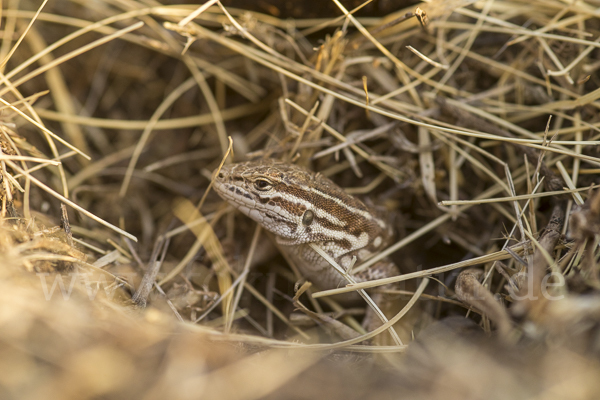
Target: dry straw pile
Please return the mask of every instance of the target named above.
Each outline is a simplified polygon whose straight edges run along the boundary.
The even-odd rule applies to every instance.
[[[261,13],[210,0],[202,6],[160,4],[154,0],[42,1],[2,1],[0,156],[1,169],[0,282],[0,399],[83,399],[440,398],[449,399],[512,398],[577,399],[600,398],[600,276],[599,272],[600,198],[597,188],[600,165],[600,3],[596,0],[438,0],[418,5],[341,1],[313,2],[288,19],[291,2],[257,2]],[[227,162],[264,157],[292,160],[320,172],[382,212],[397,231],[394,243],[376,258],[390,256],[403,271],[387,294],[398,301],[395,327],[401,342],[390,342],[387,332],[365,341],[364,331],[343,332],[313,322],[302,306],[360,329],[364,305],[340,306],[329,293],[316,289],[293,300],[296,277],[263,232],[210,191],[211,174],[227,156]],[[326,2],[334,16],[319,12]]]

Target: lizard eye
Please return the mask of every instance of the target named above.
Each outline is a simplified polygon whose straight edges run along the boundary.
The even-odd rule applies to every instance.
[[[302,220],[303,225],[308,226],[313,222],[314,216],[314,212],[310,210],[307,210],[304,214]]]
[[[268,181],[263,179],[259,179],[254,182],[254,185],[257,190],[264,191],[270,190],[272,187],[272,186],[271,182]]]

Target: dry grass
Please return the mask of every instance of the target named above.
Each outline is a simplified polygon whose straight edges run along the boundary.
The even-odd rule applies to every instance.
[[[0,158],[2,168],[0,246],[0,399],[188,398],[193,399],[326,398],[598,398],[600,365],[600,195],[596,189],[600,168],[600,27],[597,1],[434,1],[420,6],[426,13],[426,28],[407,12],[419,13],[415,6],[380,17],[355,17],[337,0],[338,18],[284,19],[209,3],[211,7],[163,5],[153,1],[58,1],[42,5],[29,1],[5,1],[2,8]],[[251,157],[280,157],[312,167],[381,210],[397,230],[397,242],[353,271],[360,271],[389,255],[401,269],[401,276],[322,292],[309,287],[294,306],[295,274],[269,244],[267,235],[209,191],[212,172],[222,163]],[[329,295],[390,284],[399,308],[389,323],[368,334],[317,328],[297,307],[325,313],[359,330],[364,305],[343,309]],[[399,339],[394,343],[384,336],[392,324]]]

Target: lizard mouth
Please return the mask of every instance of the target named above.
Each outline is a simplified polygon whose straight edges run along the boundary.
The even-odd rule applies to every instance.
[[[214,184],[215,191],[222,197],[227,200],[232,200],[239,204],[247,205],[251,206],[255,204],[255,201],[251,194],[250,194],[245,190],[236,185],[229,183],[220,181],[217,179]]]

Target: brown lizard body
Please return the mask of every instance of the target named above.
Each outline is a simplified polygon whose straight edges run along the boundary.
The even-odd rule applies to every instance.
[[[357,265],[385,247],[391,238],[391,230],[383,219],[358,199],[348,194],[330,180],[317,173],[311,172],[299,166],[269,159],[223,166],[215,178],[214,188],[221,197],[275,235],[278,247],[291,258],[303,276],[322,289],[330,289],[345,285],[347,281],[319,254],[308,243],[315,244],[335,260],[342,268],[349,269],[355,256]],[[397,267],[389,261],[376,264],[353,277],[358,281],[362,281],[398,275]]]

